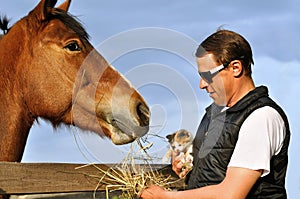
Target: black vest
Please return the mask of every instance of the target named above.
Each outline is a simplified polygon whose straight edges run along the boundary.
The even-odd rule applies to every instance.
[[[194,169],[192,170],[187,178],[188,189],[192,189],[209,185],[218,184],[223,181],[230,160],[238,138],[240,127],[248,116],[255,110],[266,105],[272,107],[279,112],[285,123],[286,133],[283,146],[279,154],[271,158],[271,164],[270,173],[266,176],[259,179],[253,187],[247,197],[248,198],[268,198],[273,199],[280,198],[287,198],[285,187],[285,179],[288,160],[288,148],[290,136],[289,124],[286,116],[281,108],[272,100],[268,96],[268,91],[266,87],[262,86],[250,92],[232,107],[226,110],[221,112],[222,107],[219,107],[213,104],[206,109],[206,113],[201,122],[194,140],[193,152],[194,156]]]

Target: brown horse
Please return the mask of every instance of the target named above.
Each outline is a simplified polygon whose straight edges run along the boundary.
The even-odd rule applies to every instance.
[[[30,128],[35,120],[39,117],[49,120],[55,126],[60,124],[75,125],[82,129],[92,131],[102,136],[107,136],[116,144],[123,144],[128,143],[147,133],[149,128],[149,109],[141,95],[131,86],[129,82],[107,63],[105,59],[95,50],[88,40],[88,35],[76,18],[67,13],[71,0],[67,0],[55,9],[56,0],[41,0],[39,4],[25,17],[12,26],[0,40],[0,157],[0,161],[21,161],[22,156]]]

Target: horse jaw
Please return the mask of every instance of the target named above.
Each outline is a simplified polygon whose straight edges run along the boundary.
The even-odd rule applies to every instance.
[[[117,145],[126,144],[131,142],[147,133],[149,129],[149,122],[150,114],[149,109],[145,101],[142,97],[131,85],[125,78],[112,67],[108,65],[107,69],[102,73],[102,77],[110,79],[118,76],[117,81],[114,85],[107,85],[110,83],[99,83],[99,74],[94,70],[90,71],[87,67],[85,69],[85,76],[91,73],[93,77],[88,77],[94,80],[93,81],[89,80],[87,84],[83,86],[79,82],[73,93],[73,102],[71,123],[78,127],[96,132],[99,135],[109,137],[113,143]],[[111,76],[107,76],[108,72]]]
[[[110,105],[103,103],[99,103],[94,110],[90,110],[91,105],[92,105],[96,102],[90,98],[86,98],[86,92],[81,92],[77,96],[77,100],[72,108],[72,112],[70,117],[63,118],[63,122],[75,125],[84,130],[92,131],[96,133],[102,137],[104,136],[109,137],[114,144],[118,145],[127,144],[144,135],[148,132],[149,128],[149,122],[150,114],[148,108],[145,104],[139,103],[139,105],[133,105],[130,109],[137,113],[133,113],[130,111],[125,111],[123,107],[118,105],[118,110],[111,110],[114,109]]]

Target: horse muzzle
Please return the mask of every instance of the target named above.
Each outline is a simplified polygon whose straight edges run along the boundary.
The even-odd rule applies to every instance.
[[[109,127],[110,135],[112,142],[117,145],[127,144],[144,135],[149,131],[150,113],[149,108],[145,102],[138,102],[129,108],[131,109],[123,108],[122,110],[122,106],[115,105],[112,109],[111,113],[107,113],[103,114],[97,116],[102,118],[106,123]],[[97,107],[100,109],[103,110],[103,106],[102,108]]]

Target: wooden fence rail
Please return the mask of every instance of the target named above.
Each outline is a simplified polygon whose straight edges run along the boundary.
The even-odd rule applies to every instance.
[[[101,176],[99,170],[92,166],[82,167],[82,164],[47,163],[10,163],[0,162],[0,194],[7,194],[11,195],[20,194],[61,193],[80,192],[94,192]],[[165,165],[151,165],[151,168],[161,171],[164,175],[170,175],[172,172],[170,167]],[[96,166],[106,171],[111,165],[100,164]],[[181,180],[178,183],[174,184],[174,188],[181,188],[185,185]],[[101,185],[96,191],[105,191],[105,186]],[[79,169],[74,168],[83,167]]]

